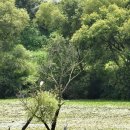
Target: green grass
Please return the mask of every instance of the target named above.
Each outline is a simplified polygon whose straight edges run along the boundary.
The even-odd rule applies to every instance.
[[[126,101],[112,100],[66,100],[66,104],[69,105],[81,105],[90,106],[88,105],[93,106],[100,106],[109,105],[116,106],[119,107],[117,106],[122,107],[120,106],[125,107],[129,107],[130,105],[130,101]]]
[[[130,129],[130,102],[128,101],[116,101],[96,100],[67,100],[66,99],[65,104],[62,108],[59,116],[57,128],[56,130],[63,130],[63,128],[66,123],[68,124],[68,130],[118,130],[125,130]],[[0,100],[0,130],[7,130],[9,125],[10,127],[11,125],[11,130],[21,130],[21,128],[23,124],[26,120],[27,119],[26,114],[22,106],[21,107],[21,102],[17,99],[7,99],[5,100]],[[44,128],[38,121],[34,120],[28,129],[29,130],[44,130]]]

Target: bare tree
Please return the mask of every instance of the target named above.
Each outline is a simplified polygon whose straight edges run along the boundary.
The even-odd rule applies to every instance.
[[[34,117],[38,118],[45,126],[47,130],[54,130],[56,129],[57,121],[59,114],[61,108],[64,103],[63,99],[62,98],[63,94],[69,86],[70,82],[74,79],[81,73],[81,69],[78,68],[80,63],[83,61],[79,61],[77,52],[75,47],[67,41],[61,36],[57,35],[55,35],[50,38],[50,43],[48,47],[47,48],[47,53],[46,57],[41,64],[40,70],[41,74],[41,78],[45,81],[45,85],[50,86],[48,83],[50,83],[52,87],[55,91],[57,96],[58,105],[57,109],[56,109],[51,121],[51,125],[48,125],[48,122],[44,120],[42,120],[42,113],[39,117],[34,113],[28,122]],[[25,104],[24,104],[25,106],[27,105]],[[35,113],[37,111],[36,109]],[[29,109],[31,108],[26,108]],[[24,130],[26,129],[21,129]],[[39,109],[38,107],[37,109]]]

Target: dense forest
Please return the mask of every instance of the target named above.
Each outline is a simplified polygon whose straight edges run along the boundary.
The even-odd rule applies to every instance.
[[[61,84],[63,87],[63,97],[66,99],[96,99],[100,98],[107,99],[130,99],[130,25],[130,0],[67,0],[55,1],[33,0],[0,0],[0,98],[15,97],[19,90],[25,91],[30,90],[39,85],[40,81],[44,81],[44,89],[49,90],[55,88],[55,84]]]

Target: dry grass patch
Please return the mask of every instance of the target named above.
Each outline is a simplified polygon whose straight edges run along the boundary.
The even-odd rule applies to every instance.
[[[68,130],[130,130],[130,103],[128,102],[104,101],[67,101],[66,106],[65,104],[61,110],[61,112],[58,121],[58,126],[57,130],[63,130],[64,125],[68,125]],[[20,101],[16,99],[10,99],[8,100],[0,100],[0,130],[7,130],[8,126],[10,126],[12,130],[21,130],[22,125],[23,125],[27,118],[24,110],[21,105]],[[27,129],[30,130],[43,130],[45,126],[36,120],[31,123],[29,128]]]

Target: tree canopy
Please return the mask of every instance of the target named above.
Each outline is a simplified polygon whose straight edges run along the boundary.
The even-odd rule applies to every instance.
[[[129,84],[130,82],[129,78],[130,74],[130,44],[129,46],[130,38],[130,0],[97,0],[96,2],[93,0],[67,0],[55,1],[51,0],[47,1],[41,0],[0,0],[0,60],[1,58],[0,67],[0,88],[1,98],[13,96],[21,89],[23,90],[27,90],[34,87],[42,80],[45,82],[46,90],[53,89],[60,86],[60,89],[65,90],[62,94],[63,98],[101,98],[124,99],[130,99],[130,88]],[[69,78],[72,82],[67,82]]]

